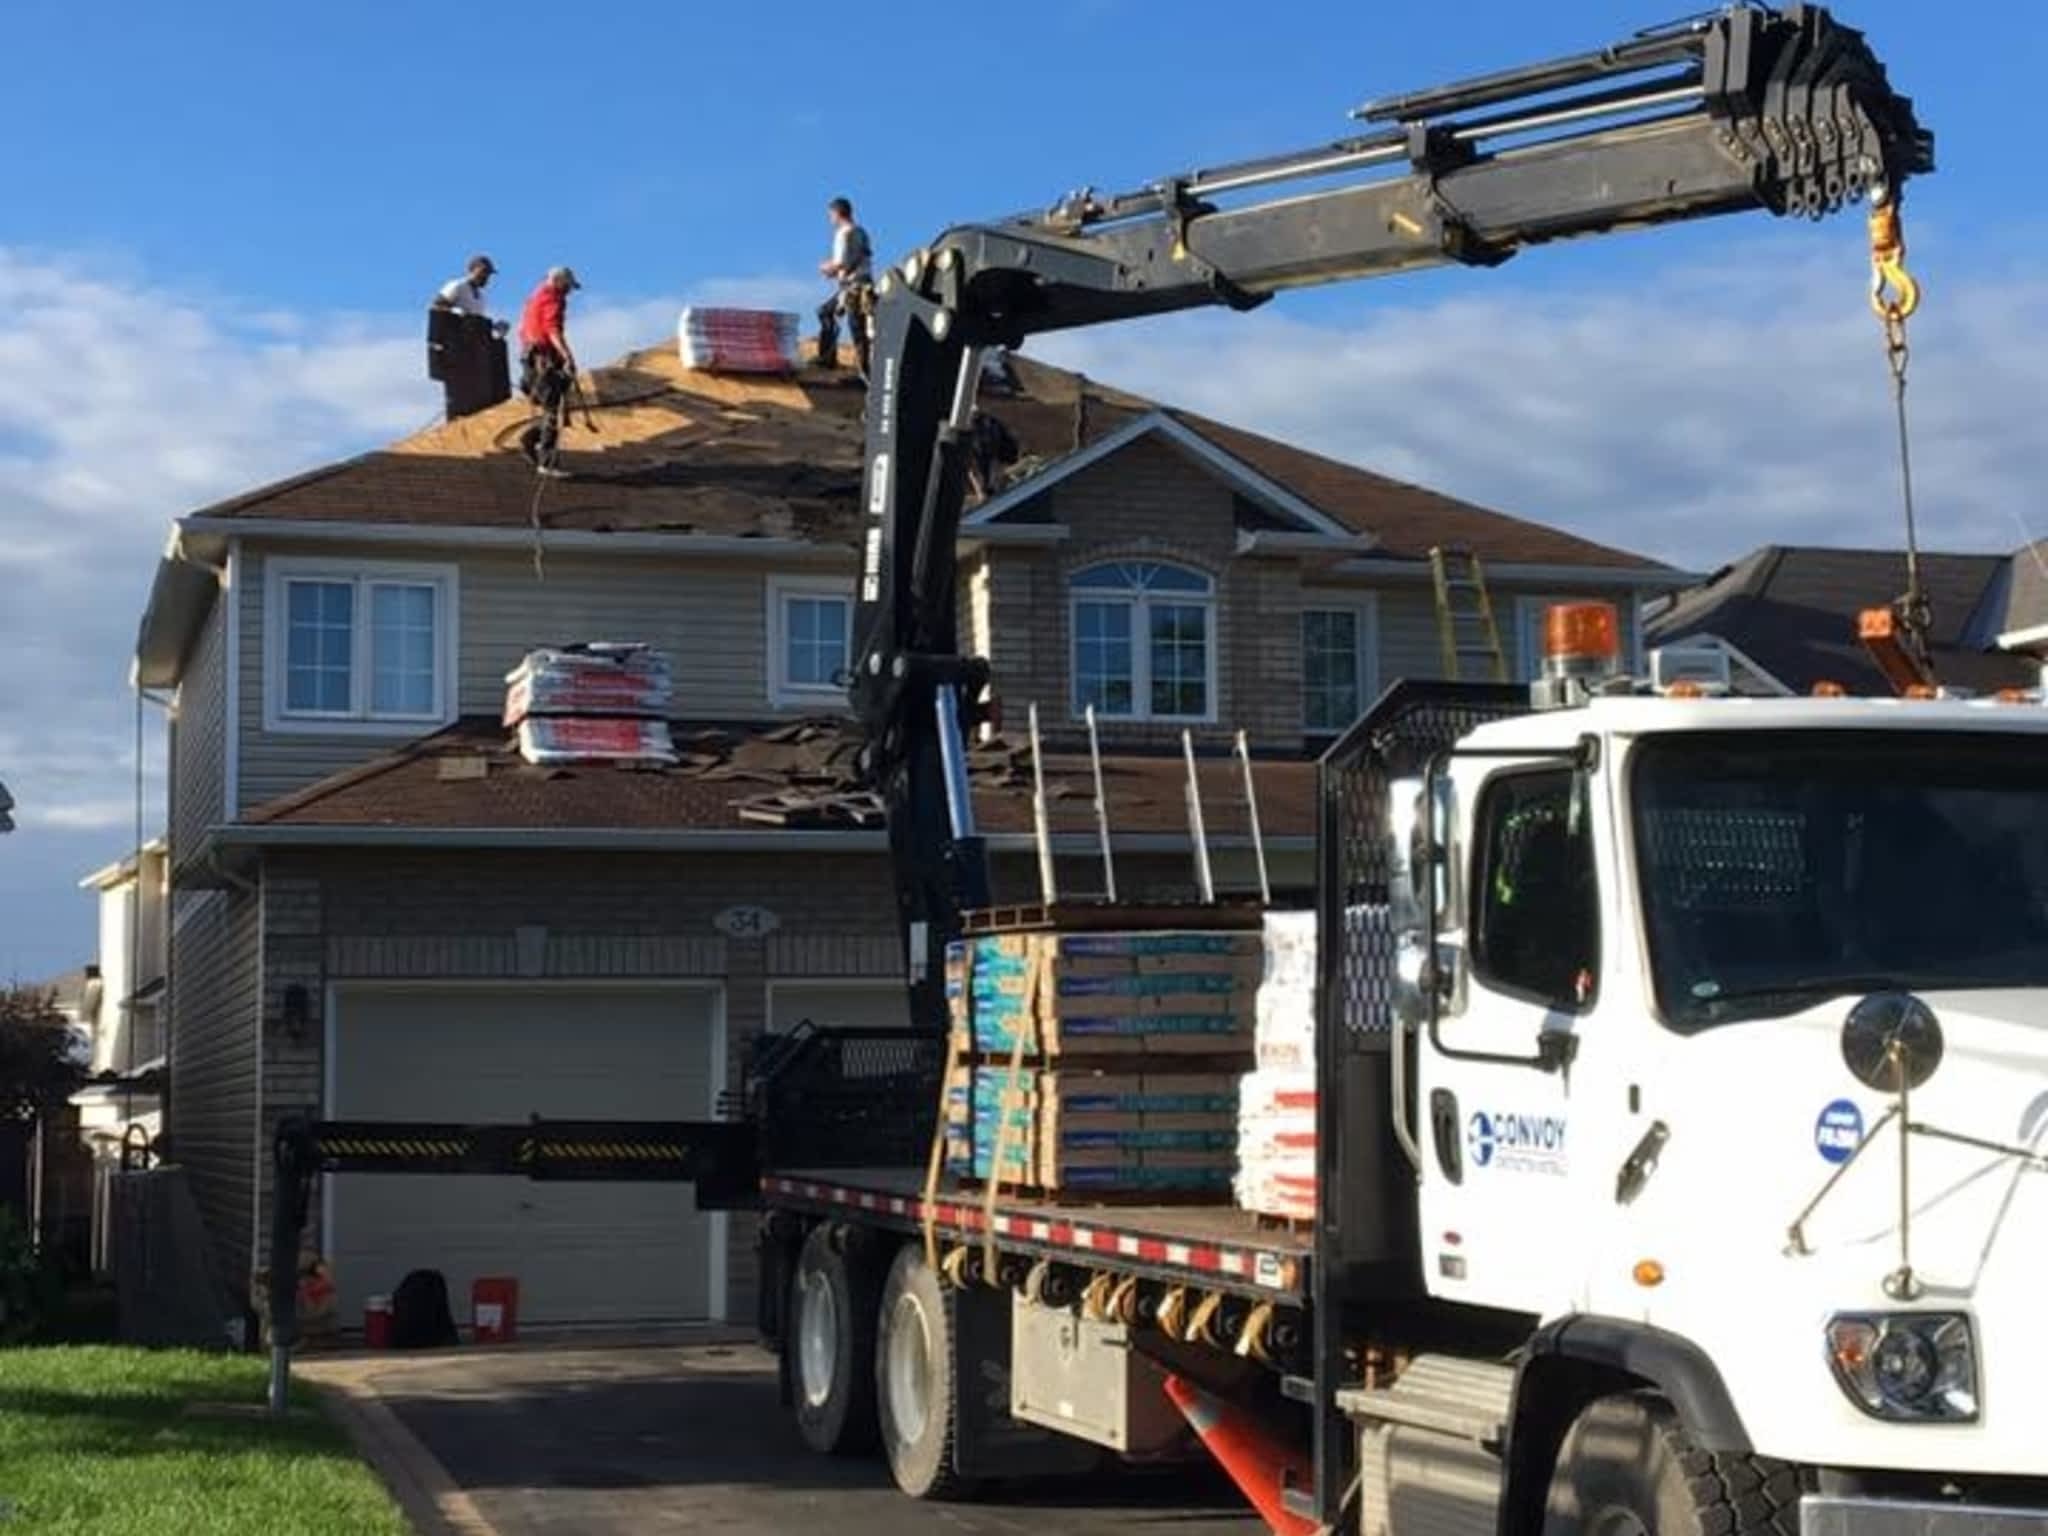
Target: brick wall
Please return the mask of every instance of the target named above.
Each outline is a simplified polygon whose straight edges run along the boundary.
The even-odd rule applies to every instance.
[[[1157,437],[1146,437],[1061,482],[1051,493],[1057,520],[1072,530],[1066,543],[1044,548],[993,547],[987,552],[988,652],[1000,691],[1015,718],[1036,700],[1046,732],[1062,737],[1073,736],[1069,580],[1076,571],[1107,559],[1158,559],[1198,570],[1215,581],[1216,725],[1197,729],[1198,739],[1226,743],[1242,727],[1263,747],[1292,748],[1301,744],[1298,566],[1293,561],[1239,559],[1234,490],[1182,450]],[[1103,743],[1108,749],[1170,746],[1179,742],[1182,725],[1102,721]]]
[[[526,854],[422,851],[412,852],[298,852],[271,856],[263,878],[263,1029],[261,1118],[264,1140],[280,1115],[321,1111],[326,986],[347,980],[577,978],[717,979],[724,984],[729,1084],[737,1084],[747,1041],[766,1025],[767,981],[778,978],[896,975],[894,900],[882,855],[760,855],[741,859],[675,855]],[[729,1242],[728,1309],[735,1321],[753,1316],[755,1266],[750,1218],[734,1215]],[[742,904],[768,908],[780,921],[775,932],[754,938],[728,938],[713,925],[718,911]],[[283,1026],[287,988],[304,987],[309,1017],[297,1039]],[[270,1181],[265,1167],[259,1199],[267,1220]]]

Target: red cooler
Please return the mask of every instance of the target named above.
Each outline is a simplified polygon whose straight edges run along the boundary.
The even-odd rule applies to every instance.
[[[366,1298],[363,1327],[365,1348],[373,1350],[383,1350],[391,1347],[392,1327],[392,1312],[390,1296],[374,1295]]]
[[[472,1284],[472,1321],[474,1342],[480,1344],[511,1342],[515,1338],[518,1294],[518,1283],[514,1277],[478,1277]]]

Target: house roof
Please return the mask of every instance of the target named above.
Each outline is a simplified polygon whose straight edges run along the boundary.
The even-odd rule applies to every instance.
[[[1892,690],[1857,638],[1856,617],[1861,610],[1890,602],[1904,589],[1905,555],[1897,551],[1771,545],[1760,548],[1676,597],[1645,624],[1648,641],[1660,645],[1695,635],[1713,635],[1731,644],[1794,693],[1806,693],[1819,681],[1838,682],[1855,694],[1884,695]],[[2033,665],[1988,651],[1984,608],[2001,588],[2008,562],[2004,556],[1936,553],[1920,555],[1922,580],[1933,609],[1932,651],[1937,676],[1945,683],[1981,691],[2033,683]]]
[[[2024,545],[2012,555],[2004,599],[1995,617],[1995,632],[1999,635],[2020,635],[2035,632],[2036,642],[2048,636],[2038,633],[2048,629],[2048,538]]]
[[[853,766],[860,738],[850,722],[826,718],[773,727],[678,721],[671,725],[680,760],[674,768],[648,769],[601,764],[540,768],[520,758],[499,722],[475,717],[254,809],[243,820],[254,828],[407,829],[568,829],[595,831],[745,832],[874,830],[881,823],[843,813],[860,794]],[[1179,754],[1105,756],[1103,778],[1111,828],[1118,838],[1186,834],[1184,763]],[[970,771],[980,828],[997,836],[1030,834],[1033,824],[1029,763],[1022,751],[1000,745],[975,750]],[[1305,760],[1273,760],[1254,762],[1262,832],[1270,840],[1304,839],[1312,834],[1315,767]],[[1055,836],[1096,835],[1090,764],[1085,754],[1050,753],[1045,763],[1050,819]],[[1210,838],[1224,843],[1248,836],[1241,768],[1233,758],[1203,758],[1198,763]],[[785,828],[757,818],[759,805],[787,794],[813,805],[787,815]]]
[[[731,538],[779,538],[852,546],[858,534],[863,395],[848,375],[805,366],[789,379],[720,375],[683,368],[673,345],[641,350],[585,376],[590,414],[577,413],[561,441],[570,479],[545,486],[539,517],[548,530],[686,533]],[[1145,399],[1028,358],[1008,358],[1008,386],[985,389],[981,405],[1008,426],[1027,458],[1050,467],[1156,411],[1207,452],[1209,465],[1234,465],[1298,524],[1364,535],[1387,554],[1422,556],[1434,543],[1465,543],[1493,561],[1661,569],[1642,557],[1417,487]],[[381,523],[422,528],[527,528],[535,512],[535,480],[516,447],[530,408],[516,398],[467,418],[434,426],[386,447],[236,496],[191,514],[207,522]]]

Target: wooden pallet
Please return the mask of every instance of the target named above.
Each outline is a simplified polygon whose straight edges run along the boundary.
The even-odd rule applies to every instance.
[[[1253,901],[1226,901],[1211,905],[1137,905],[1120,903],[1071,901],[1049,904],[1040,903],[1007,905],[971,910],[962,914],[963,932],[969,935],[1026,932],[1258,931],[1263,923],[1263,906]]]

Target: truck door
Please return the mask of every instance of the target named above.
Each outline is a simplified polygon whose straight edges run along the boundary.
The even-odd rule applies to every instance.
[[[1578,1029],[1597,997],[1600,972],[1600,902],[1590,781],[1576,766],[1552,761],[1507,767],[1458,764],[1454,779],[1466,834],[1451,850],[1464,878],[1445,939],[1460,980],[1435,1029],[1420,1041],[1417,1118],[1422,1159],[1421,1259],[1432,1293],[1478,1305],[1545,1313],[1568,1302],[1585,1270],[1586,1230],[1576,1203],[1587,1181],[1572,1174],[1591,1128],[1575,1115],[1586,1099],[1580,1088],[1602,1043]]]

